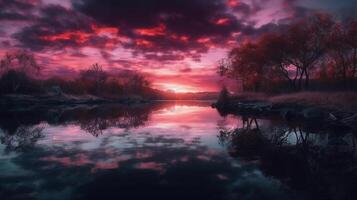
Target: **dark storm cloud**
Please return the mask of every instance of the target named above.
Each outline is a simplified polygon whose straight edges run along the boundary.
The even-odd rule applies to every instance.
[[[127,42],[111,41],[116,46],[121,45],[125,48],[132,49],[135,56],[142,53],[147,59],[160,60],[182,60],[186,55],[198,61],[200,54],[207,52],[212,46],[224,46],[230,37],[232,33],[241,27],[240,23],[231,13],[227,12],[227,8],[224,0],[216,0],[208,1],[196,0],[170,1],[156,0],[112,1],[107,0],[103,1],[84,1],[80,3],[74,3],[74,9],[69,9],[54,5],[45,7],[39,10],[40,16],[34,24],[25,28],[13,36],[22,43],[24,47],[28,47],[34,50],[41,50],[45,48],[61,48],[69,46],[74,47],[92,46],[104,49],[109,39],[104,36],[98,36],[93,30],[92,25],[118,28],[121,32],[116,36],[130,38]],[[182,52],[186,53],[184,56]]]
[[[188,51],[192,50],[201,53],[208,52],[210,41],[214,45],[224,45],[233,32],[240,28],[240,24],[230,11],[229,13],[224,0],[175,0],[171,1],[163,0],[133,0],[129,1],[101,0],[85,0],[81,1],[72,1],[75,9],[91,17],[103,25],[118,27],[122,34],[132,39],[132,42],[124,44],[124,47],[133,49],[138,53],[144,53],[146,57],[160,60],[171,59],[182,59],[173,55],[172,51]],[[155,52],[164,52],[163,56],[156,55]],[[250,8],[242,8],[242,11],[249,12],[244,10]]]
[[[236,23],[233,16],[227,12],[225,1],[221,0],[173,0],[169,1],[165,0],[133,0],[129,1],[117,0],[83,0],[81,1],[73,1],[74,8],[96,19],[100,22],[109,25],[116,26],[127,29],[129,33],[135,28],[148,28],[156,26],[160,23],[163,23],[167,26],[168,30],[178,34],[187,34],[193,37],[199,37],[203,35],[228,34],[225,32],[234,27]],[[218,27],[212,24],[212,20],[225,17],[232,19],[232,24],[228,27]]]
[[[247,4],[243,2],[242,1],[239,5],[239,6],[234,7],[233,10],[234,11],[238,13],[245,15],[243,16],[248,16],[252,14],[252,13],[257,11],[257,9],[253,9],[252,7]]]
[[[26,27],[13,36],[25,47],[35,50],[42,50],[46,48],[59,49],[66,47],[80,48],[87,46],[98,48],[102,51],[109,51],[108,47],[113,48],[120,46],[131,50],[134,56],[141,55],[148,59],[161,61],[174,60],[182,60],[189,57],[196,61],[200,60],[200,56],[212,48],[219,47],[228,48],[228,42],[234,40],[238,41],[244,37],[254,37],[265,32],[276,31],[293,20],[304,17],[318,9],[316,5],[302,4],[305,0],[268,0],[238,1],[236,6],[230,7],[226,0],[103,0],[72,0],[72,8],[65,8],[58,5],[44,6],[37,6],[38,16]],[[12,20],[23,19],[25,10],[32,10],[38,4],[39,0],[26,1],[22,0],[0,0],[0,18]],[[259,12],[277,5],[290,14],[290,17],[280,19],[276,21],[267,23],[257,27],[255,21],[249,21],[250,16],[259,17]],[[108,27],[118,29],[115,34],[116,38],[109,38],[105,35],[100,35],[93,29],[93,25],[97,27]],[[124,41],[120,41],[121,37],[128,38]],[[238,32],[242,34],[238,36],[232,36]],[[104,59],[108,59],[105,54],[101,54]],[[331,5],[333,1],[328,1]]]
[[[88,46],[94,46],[99,47],[107,42],[107,38],[103,37],[97,37],[96,35],[90,34],[93,32],[92,27],[93,22],[90,18],[72,10],[56,5],[51,5],[43,8],[39,11],[41,15],[34,24],[26,27],[13,36],[22,43],[24,47],[30,48],[34,50],[41,50],[46,47],[55,48],[61,48],[69,46],[75,47]]]
[[[0,0],[0,20],[30,20],[34,18],[34,16],[32,12],[35,8],[38,3],[39,5],[39,0],[26,1],[22,0]]]
[[[2,11],[20,11],[24,11],[32,9],[34,9],[36,6],[40,1],[38,0],[29,1],[21,0],[1,0],[0,3],[1,12]]]
[[[0,20],[24,20],[28,19],[28,16],[22,15],[24,14],[16,13],[12,13],[1,10],[0,11]]]

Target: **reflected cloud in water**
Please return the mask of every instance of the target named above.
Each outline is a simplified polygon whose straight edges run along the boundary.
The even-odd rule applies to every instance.
[[[1,112],[12,116],[7,117],[0,113],[1,142],[0,149],[0,198],[13,199],[120,199],[141,199],[145,198],[166,199],[345,199],[357,196],[353,191],[352,180],[355,176],[355,171],[342,166],[353,167],[356,155],[354,145],[356,140],[350,132],[336,132],[289,124],[275,119],[257,119],[247,116],[221,116],[205,102],[163,102],[130,107],[110,105],[63,108],[40,108],[26,110]],[[341,157],[340,151],[350,158]],[[324,190],[325,195],[315,196]],[[322,179],[326,174],[329,179]],[[331,159],[337,162],[326,162]],[[342,180],[347,182],[341,185]]]

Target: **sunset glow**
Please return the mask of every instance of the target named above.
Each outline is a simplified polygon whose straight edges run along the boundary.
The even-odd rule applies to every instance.
[[[185,85],[172,84],[167,83],[163,84],[158,88],[168,91],[172,91],[176,93],[181,93],[194,92],[198,92],[200,91],[196,89],[196,88]]]
[[[0,0],[0,199],[64,199],[90,200],[94,199],[163,200],[272,200],[346,200],[357,199],[357,13],[356,0]]]
[[[145,6],[138,6],[141,1],[131,1],[127,3],[117,3],[111,0],[100,1],[92,0],[71,1],[67,0],[33,0],[29,1],[15,0],[13,1],[0,1],[0,42],[1,48],[0,57],[6,53],[20,49],[27,49],[35,53],[38,61],[43,67],[43,75],[48,76],[65,76],[71,78],[77,76],[79,71],[95,63],[101,64],[103,68],[115,74],[124,71],[131,71],[145,74],[158,89],[180,92],[195,91],[217,91],[221,86],[215,69],[219,60],[226,56],[229,49],[240,44],[248,38],[255,38],[262,33],[272,31],[289,22],[309,14],[314,10],[319,10],[332,13],[342,17],[338,12],[344,8],[354,7],[347,4],[318,0],[313,3],[305,0],[297,0],[293,1],[283,0],[254,1],[250,0],[221,0],[215,1],[185,0],[181,2],[160,1],[160,6],[156,6],[150,1],[145,1]],[[162,70],[176,75],[174,82],[171,76],[163,75]]]

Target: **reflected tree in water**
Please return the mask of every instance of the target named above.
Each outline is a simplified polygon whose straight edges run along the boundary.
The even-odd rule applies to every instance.
[[[242,157],[249,160],[254,159],[260,154],[266,144],[266,140],[260,132],[259,125],[256,119],[243,116],[242,119],[242,127],[231,130],[223,129],[225,130],[220,130],[218,137],[220,144],[226,145],[231,156],[236,157]]]
[[[58,107],[52,108],[43,107],[26,110],[1,110],[0,115],[0,128],[4,130],[5,133],[13,135],[24,126],[27,127],[35,126],[43,122],[52,125],[69,125],[67,124],[79,125],[81,129],[91,134],[96,137],[103,134],[103,131],[111,127],[127,129],[138,127],[144,125],[146,121],[148,121],[150,115],[153,110],[158,109],[157,107],[150,105],[133,106],[115,105],[110,105],[92,106],[82,105],[84,106],[68,107]]]
[[[96,109],[89,111],[76,121],[74,123],[80,125],[81,129],[91,134],[96,137],[97,137],[103,134],[103,131],[111,127],[127,129],[138,127],[144,125],[149,118],[150,110],[140,109],[141,108],[119,107],[118,108],[112,107],[108,107],[110,108],[100,110]]]
[[[80,128],[85,131],[91,134],[96,137],[97,137],[103,134],[103,131],[108,128],[109,124],[108,125],[108,120],[100,118],[94,118],[94,119],[86,121],[80,122]]]
[[[8,133],[3,130],[0,131],[0,139],[1,143],[5,145],[5,151],[10,152],[8,151],[13,151],[22,152],[27,150],[33,147],[38,140],[44,136],[43,133],[44,127],[42,126],[31,127],[21,126],[13,133],[11,134]]]
[[[302,190],[313,199],[352,199],[356,196],[357,172],[356,134],[350,131],[344,132],[341,130],[320,130],[315,127],[308,127],[295,124],[275,124],[271,121],[264,123],[264,120],[251,117],[242,117],[238,127],[231,130],[224,129],[220,129],[218,136],[220,143],[228,148],[226,149],[232,157],[237,157],[244,160],[257,160],[264,174],[277,178],[290,187],[296,190]]]

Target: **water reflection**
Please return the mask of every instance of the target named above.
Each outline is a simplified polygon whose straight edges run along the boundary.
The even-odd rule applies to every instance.
[[[44,128],[40,126],[29,127],[23,126],[21,126],[16,128],[16,130],[9,132],[4,131],[4,130],[0,132],[0,142],[5,145],[5,152],[14,151],[24,151],[29,149],[34,146],[38,139],[42,138],[43,136],[42,132]]]
[[[277,178],[284,184],[296,192],[304,193],[308,199],[355,199],[357,196],[356,190],[357,176],[356,134],[348,131],[324,130],[320,130],[316,127],[282,123],[278,123],[252,117],[241,117],[242,126],[229,130],[221,128],[220,133],[218,137],[221,144],[225,146],[233,157],[237,157],[244,160],[255,160],[259,162],[260,168],[265,175]]]
[[[209,102],[190,102],[162,102],[129,107],[113,105],[43,108],[31,108],[24,110],[15,110],[0,112],[0,199],[141,199],[145,198],[166,199],[350,199],[356,196],[356,138],[350,131],[324,130],[308,125],[289,124],[277,119],[258,119],[251,116],[221,116],[214,110],[209,107]]]

